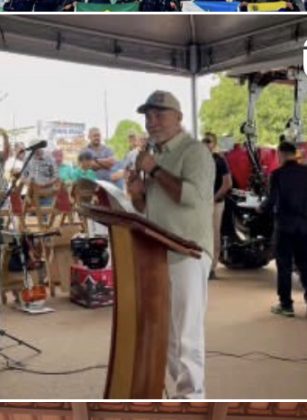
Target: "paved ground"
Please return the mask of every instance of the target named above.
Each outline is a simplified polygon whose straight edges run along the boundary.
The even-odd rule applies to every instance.
[[[213,357],[209,352],[207,362],[207,393],[209,398],[238,398],[243,399],[257,398],[261,399],[306,398],[305,384],[307,380],[307,329],[306,309],[300,289],[296,280],[294,297],[296,304],[297,317],[293,319],[285,318],[271,314],[269,310],[272,303],[275,303],[275,271],[273,266],[259,271],[245,272],[233,272],[226,270],[221,270],[221,279],[210,283],[209,298],[209,306],[207,324],[207,350],[238,354],[257,351],[266,352],[270,354],[287,358],[306,358],[306,363],[285,362],[272,359],[258,360],[249,360],[240,358],[224,357]]]
[[[295,358],[307,357],[307,320],[305,316],[305,307],[298,286],[295,295],[297,315],[296,319],[284,319],[270,314],[269,309],[275,299],[274,282],[275,273],[273,266],[262,270],[249,272],[220,269],[220,279],[209,282],[209,304],[207,320],[207,398],[259,399],[306,398],[307,363],[293,363],[270,359],[260,360],[251,360],[220,355],[214,357],[213,351],[228,353],[239,355],[246,352],[261,351],[279,356]],[[64,295],[49,302],[57,311],[49,315],[32,316],[18,312],[9,306],[2,309],[0,315],[0,328],[4,328],[10,333],[29,341],[43,350],[42,354],[26,362],[26,368],[44,371],[63,371],[98,365],[107,364],[111,323],[111,308],[91,310],[81,308],[70,303]],[[41,375],[12,371],[0,371],[0,399],[26,398],[33,399],[60,398],[64,399],[83,398],[101,398],[105,377],[105,370],[101,368],[69,375]],[[26,357],[30,353],[22,347],[15,349],[8,349],[7,353],[20,359]],[[7,341],[0,337],[0,347],[6,345]],[[4,366],[4,361],[0,357],[0,368]]]

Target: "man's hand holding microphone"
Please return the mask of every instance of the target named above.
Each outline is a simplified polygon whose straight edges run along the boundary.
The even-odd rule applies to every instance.
[[[146,183],[146,177],[152,173],[155,169],[157,167],[157,163],[154,156],[148,151],[141,151],[136,159],[135,170],[129,170],[127,182],[127,191],[130,196],[135,207],[140,211],[144,211],[145,205]]]

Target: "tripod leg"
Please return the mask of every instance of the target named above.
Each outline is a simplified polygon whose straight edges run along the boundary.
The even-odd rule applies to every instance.
[[[7,364],[7,367],[11,367],[13,362],[14,365],[23,365],[20,362],[8,356],[0,351],[0,356],[4,358]]]
[[[16,342],[20,345],[24,345],[24,346],[29,348],[38,353],[42,353],[42,350],[41,350],[34,346],[28,343],[23,340],[19,339],[16,337],[9,334],[4,330],[1,329],[0,332],[0,336],[4,336]]]

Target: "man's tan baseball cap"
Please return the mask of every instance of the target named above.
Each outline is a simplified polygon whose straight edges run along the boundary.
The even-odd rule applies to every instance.
[[[148,109],[152,108],[171,109],[176,111],[181,112],[181,108],[180,104],[178,100],[172,93],[165,91],[158,90],[154,92],[149,96],[144,104],[138,107],[137,112],[140,113],[145,113]]]

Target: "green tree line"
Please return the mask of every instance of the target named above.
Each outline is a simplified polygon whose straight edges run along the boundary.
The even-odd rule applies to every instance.
[[[226,136],[230,136],[236,140],[242,141],[244,137],[240,133],[240,126],[246,120],[248,100],[248,94],[247,83],[240,86],[236,79],[220,75],[220,83],[211,90],[211,98],[203,102],[200,109],[199,116],[202,132],[208,131],[212,131],[216,133],[218,137]],[[264,88],[257,102],[256,109],[256,125],[259,145],[274,145],[278,144],[279,136],[284,132],[287,121],[292,117],[294,102],[294,90],[290,86],[274,83]],[[307,103],[303,104],[303,125],[307,130]]]
[[[119,122],[112,137],[108,141],[108,146],[111,147],[115,154],[118,159],[123,159],[126,154],[127,154],[128,150],[128,137],[130,133],[134,133],[141,134],[143,130],[142,129],[141,125],[134,121],[126,119],[128,120],[123,120]]]
[[[240,132],[240,127],[242,123],[246,121],[248,101],[248,94],[247,83],[240,85],[236,79],[230,78],[223,75],[219,75],[219,84],[212,88],[210,99],[203,101],[198,115],[201,126],[202,134],[206,131],[212,131],[216,133],[218,137],[230,136],[237,141],[243,141],[244,137]],[[287,85],[274,83],[264,88],[257,102],[256,109],[256,122],[258,139],[258,143],[262,145],[274,145],[278,144],[279,136],[284,132],[287,121],[292,117],[294,101],[294,89]],[[112,147],[118,159],[122,159],[126,154],[128,150],[128,134],[131,132],[141,133],[142,129],[141,125],[134,121],[126,119],[119,122],[112,137],[108,140],[108,145]],[[302,112],[303,118],[303,126],[307,131],[307,103],[304,103]]]

